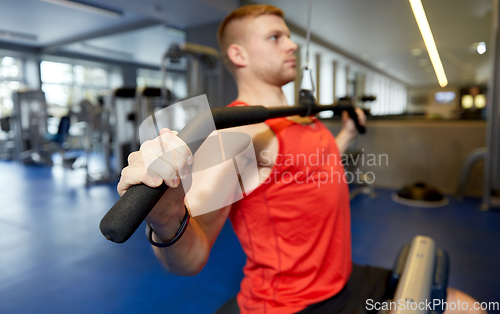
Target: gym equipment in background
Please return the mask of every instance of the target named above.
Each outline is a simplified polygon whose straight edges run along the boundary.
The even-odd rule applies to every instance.
[[[450,200],[434,187],[430,186],[423,182],[417,182],[406,186],[394,193],[393,192],[392,199],[396,202],[405,205],[417,207],[441,207],[447,205]]]
[[[399,313],[434,314],[443,313],[445,309],[443,305],[446,300],[449,274],[449,257],[446,251],[436,246],[435,241],[429,237],[419,235],[414,237],[411,243],[403,246],[393,268],[389,285],[390,292],[394,291],[392,299],[386,302],[394,302],[390,311],[383,311],[378,313],[401,314]],[[433,306],[430,312],[426,306],[430,302]]]
[[[302,71],[299,96],[299,105],[304,106],[308,109],[318,104],[314,96],[314,83],[312,77],[312,71],[309,66],[310,18],[312,1],[309,1],[308,5],[309,9],[307,38],[306,51],[306,64]],[[344,97],[339,99],[338,103],[336,105],[337,110],[333,110],[333,115],[341,115],[342,111],[347,111],[351,119],[355,122],[357,129],[360,134],[364,134],[366,131],[365,127],[359,124],[358,118],[355,109],[354,102],[357,98]],[[357,194],[368,194],[371,198],[375,198],[376,196],[373,183],[365,174],[361,173],[359,176],[360,182],[362,186],[355,188],[350,194],[351,201]],[[348,152],[342,156],[345,170],[348,172],[354,173],[356,167],[346,162],[350,159],[346,156],[351,156],[352,159],[354,154],[362,153],[360,152]],[[369,101],[373,101],[377,98],[373,96],[364,96],[360,97],[361,102]],[[363,110],[366,115],[370,115],[368,110]]]
[[[494,16],[493,20],[494,30],[493,29],[494,38],[492,43],[493,51],[491,55],[493,65],[491,78],[489,82],[488,94],[487,115],[488,122],[487,129],[487,142],[488,152],[485,159],[484,177],[483,196],[482,209],[487,210],[493,206],[500,206],[500,198],[493,198],[494,191],[500,191],[500,5],[498,1],[494,1]]]
[[[137,130],[142,122],[152,115],[157,111],[163,109],[175,99],[174,95],[172,94],[170,90],[163,90],[160,88],[149,87],[145,87],[137,90],[137,94],[135,103],[134,116],[135,126],[135,130]],[[134,143],[140,143],[140,140],[138,132],[134,132]],[[163,102],[162,93],[166,93],[166,98]]]
[[[15,132],[15,160],[26,163],[34,163],[39,164],[52,165],[50,144],[44,137],[48,132],[47,117],[47,106],[44,92],[40,90],[31,90],[27,91],[17,91],[12,93],[14,108],[13,123]]]
[[[80,106],[82,111],[81,116],[82,120],[86,123],[85,137],[83,143],[85,155],[86,185],[106,183],[116,180],[116,176],[111,165],[111,156],[112,152],[111,141],[110,111],[108,106],[105,106],[103,97],[99,97],[96,106],[87,100],[81,101]],[[100,159],[104,162],[98,163],[92,163],[93,159]]]
[[[126,159],[129,153],[139,149],[139,140],[138,129],[141,122],[156,111],[165,106],[161,101],[161,89],[147,87],[142,89],[128,88],[117,88],[110,97],[100,97],[96,106],[87,100],[83,100],[80,104],[82,111],[81,118],[87,125],[84,143],[86,160],[87,179],[86,184],[88,185],[113,182],[118,179],[122,168],[127,164]],[[104,167],[96,171],[89,168],[101,168],[96,166],[90,166],[93,157],[102,157]],[[169,96],[171,91],[167,91]]]
[[[0,159],[7,160],[12,160],[14,157],[14,151],[15,147],[14,140],[15,136],[11,126],[11,117],[9,116],[0,118]]]
[[[491,54],[492,66],[491,78],[489,81],[487,103],[487,120],[486,147],[474,150],[468,157],[464,164],[457,190],[457,196],[460,198],[464,196],[468,178],[471,169],[479,160],[484,160],[483,195],[481,209],[486,211],[491,207],[500,207],[500,198],[493,196],[500,191],[500,6],[497,0],[494,2],[493,33],[493,40],[491,44],[492,50]]]
[[[466,160],[463,165],[456,191],[456,197],[461,200],[465,194],[467,186],[468,180],[469,180],[471,171],[476,164],[481,161],[484,161],[488,152],[487,147],[482,147],[474,150],[468,155]]]
[[[139,149],[139,143],[135,141],[137,129],[136,112],[136,88],[129,88],[123,87],[114,90],[106,105],[109,112],[109,118],[111,145],[112,149],[113,163],[110,158],[106,160],[110,169],[109,174],[111,178],[118,179],[122,169],[127,165],[127,158],[129,154]]]
[[[64,167],[70,169],[74,169],[74,163],[78,158],[80,154],[72,154],[72,156],[68,156],[67,152],[71,151],[71,147],[70,143],[72,139],[69,132],[71,124],[71,116],[70,114],[62,116],[59,121],[58,129],[57,133],[52,136],[47,136],[47,138],[50,138],[51,143],[54,144],[52,150],[60,154],[61,158],[61,162]]]
[[[186,62],[187,76],[187,94],[186,99],[201,95],[206,94],[210,104],[223,104],[223,63],[217,50],[211,47],[190,43],[184,43],[180,44],[174,43],[169,48],[162,57],[161,61],[162,83],[162,96],[164,104],[169,104],[167,85],[167,75],[169,66],[183,62]],[[181,99],[174,99],[177,101],[183,100]]]
[[[122,169],[127,165],[127,158],[130,153],[139,149],[140,145],[138,131],[140,123],[157,110],[167,107],[167,103],[160,101],[161,92],[159,88],[147,88],[141,89],[122,87],[114,90],[111,96],[107,98],[107,101],[104,106],[104,119],[107,119],[104,131],[108,133],[105,137],[107,143],[103,144],[108,150],[106,154],[107,181],[118,179]],[[170,95],[170,91],[166,90],[167,95]],[[171,97],[167,97],[167,101],[170,101]]]
[[[103,146],[105,151],[106,167],[104,174],[97,180],[89,179],[88,183],[108,182],[118,179],[122,169],[127,165],[127,158],[130,153],[138,150],[140,146],[139,133],[139,127],[141,123],[156,112],[171,105],[173,101],[182,101],[175,94],[166,88],[167,74],[169,65],[185,62],[186,66],[187,99],[202,94],[206,94],[210,102],[217,103],[222,99],[222,63],[219,59],[219,54],[215,49],[195,44],[186,43],[181,45],[173,44],[161,58],[162,82],[162,88],[146,87],[142,89],[123,87],[114,90],[112,94],[107,100],[103,110]],[[167,118],[171,121],[163,121],[165,126],[171,129],[176,129],[178,125],[184,125],[197,114],[202,111],[195,106],[190,107],[174,108],[178,111]]]

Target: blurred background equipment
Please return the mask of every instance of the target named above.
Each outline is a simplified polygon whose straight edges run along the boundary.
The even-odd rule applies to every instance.
[[[500,207],[500,102],[500,25],[499,27],[500,13],[497,0],[495,6],[493,32],[492,53],[491,60],[492,64],[491,69],[491,77],[488,90],[488,102],[486,101],[485,90],[476,87],[470,88],[469,93],[462,96],[462,106],[465,108],[487,109],[483,111],[486,115],[487,119],[486,147],[482,147],[474,150],[469,154],[463,166],[462,173],[458,184],[457,193],[458,197],[463,197],[467,188],[467,184],[470,179],[470,173],[474,167],[478,162],[483,161],[484,167],[482,201],[481,209],[488,210],[493,206]],[[483,42],[480,46],[483,47],[480,54],[484,53],[485,45]]]
[[[493,52],[491,57],[492,61],[492,72],[489,84],[489,91],[488,95],[489,101],[489,105],[487,111],[487,152],[485,158],[484,180],[482,209],[487,210],[493,206],[500,206],[500,138],[500,3],[495,0],[495,8],[493,22],[493,32],[494,36],[492,42]],[[475,95],[476,106],[480,105],[483,108],[486,104],[484,97],[478,98],[479,95]],[[494,200],[494,195],[498,196]],[[480,53],[478,46],[478,53]]]
[[[138,150],[140,144],[134,140],[136,140],[135,133],[139,132],[137,126],[136,97],[136,89],[123,87],[114,90],[109,100],[110,121],[111,131],[112,129],[111,137],[112,141],[111,145],[115,164],[112,168],[115,181],[118,179],[122,169],[127,166],[127,157],[132,152]]]
[[[417,182],[410,185],[405,186],[393,194],[392,197],[394,201],[405,205],[417,207],[439,207],[447,205],[449,201],[449,199],[443,195],[440,191],[433,187],[423,182]]]
[[[184,60],[187,64],[187,69],[188,95],[184,98],[189,98],[207,93],[209,104],[213,104],[213,106],[219,106],[223,98],[223,63],[217,50],[211,47],[201,45],[193,43],[185,43],[181,44],[173,43],[165,53],[161,61],[162,77],[163,83],[162,95],[167,101],[166,81],[169,68],[169,64],[178,64]]]
[[[14,157],[14,147],[15,149],[14,141],[14,137],[15,133],[11,125],[11,117],[4,117],[0,119],[0,131],[1,129],[0,138],[0,160],[12,160]]]
[[[217,105],[222,97],[222,63],[219,59],[219,53],[213,48],[195,44],[186,43],[182,45],[173,44],[164,55],[161,61],[162,81],[162,88],[146,87],[139,90],[129,87],[116,88],[109,99],[110,124],[112,132],[113,148],[111,156],[115,156],[114,163],[110,165],[110,176],[118,179],[121,171],[127,164],[127,158],[130,153],[139,149],[140,145],[139,128],[142,123],[155,112],[184,99],[178,97],[166,87],[169,70],[169,65],[175,66],[184,62],[186,71],[187,99],[200,95],[206,94],[210,103]],[[203,108],[187,107],[176,107],[176,112],[165,126],[171,129],[180,129]]]
[[[41,91],[21,91],[13,93],[14,114],[15,146],[15,159],[20,162],[52,165],[50,146],[48,141],[44,138],[48,132],[47,121],[47,106],[45,100],[45,94]]]

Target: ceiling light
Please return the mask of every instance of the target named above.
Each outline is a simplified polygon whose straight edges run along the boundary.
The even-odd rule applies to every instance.
[[[483,54],[486,52],[486,46],[485,42],[481,42],[479,43],[478,44],[476,50],[478,54],[482,55]]]
[[[469,109],[473,107],[473,102],[474,100],[472,95],[463,95],[461,100],[463,109]]]
[[[486,99],[484,94],[478,94],[480,95],[476,95],[474,98],[475,107],[480,109],[485,107],[486,105]]]
[[[440,57],[427,19],[425,13],[424,9],[422,5],[421,0],[409,0],[416,20],[424,41],[426,47],[437,77],[440,86],[445,87],[448,83]]]
[[[464,109],[468,109],[472,108],[473,105],[474,107],[474,97],[473,99],[472,95],[463,95],[462,98],[462,106]]]
[[[70,0],[39,0],[46,2],[79,10],[94,14],[103,15],[109,17],[116,18],[120,18],[123,14],[122,12],[105,8],[91,4],[86,3],[82,1]]]

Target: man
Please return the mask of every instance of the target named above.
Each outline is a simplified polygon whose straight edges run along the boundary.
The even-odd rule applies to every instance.
[[[170,272],[180,275],[190,276],[198,273],[206,263],[211,249],[228,216],[247,256],[241,290],[236,298],[241,313],[348,313],[364,311],[367,299],[382,301],[386,296],[385,288],[390,271],[377,268],[353,266],[351,259],[350,215],[348,186],[342,178],[344,173],[339,156],[357,134],[354,122],[344,115],[342,129],[335,139],[322,123],[312,117],[294,117],[269,120],[263,123],[242,127],[236,129],[251,135],[256,152],[260,185],[242,200],[213,212],[192,218],[183,236],[174,245],[164,248],[154,247],[155,254]],[[298,46],[292,41],[281,10],[270,5],[253,5],[237,9],[222,22],[218,34],[219,44],[229,70],[235,78],[238,88],[238,98],[230,106],[263,105],[268,107],[288,105],[280,87],[294,80],[297,74],[294,53]],[[179,186],[181,178],[188,177],[193,159],[188,147],[171,131],[164,129],[160,132],[163,143],[175,149],[173,154],[163,154],[158,141],[146,142],[139,151],[129,155],[129,165],[123,172],[117,189],[121,196],[131,185],[142,183],[155,188],[164,181],[170,188],[147,218],[153,230],[152,241],[161,243],[167,242],[174,238],[185,214],[183,189]],[[463,302],[466,296],[451,289],[448,300],[459,297]],[[320,163],[307,158],[321,150]],[[208,193],[200,193],[196,196],[201,204]],[[359,123],[365,124],[363,112],[358,110]]]

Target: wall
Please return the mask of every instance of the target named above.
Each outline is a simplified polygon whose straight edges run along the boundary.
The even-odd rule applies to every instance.
[[[453,85],[449,85],[444,88],[437,86],[431,86],[413,87],[408,90],[409,96],[409,101],[407,111],[408,113],[423,114],[429,118],[433,118],[452,119],[457,117],[457,109],[459,108],[460,100],[460,91],[458,86]],[[437,103],[435,99],[435,93],[440,92],[445,92],[450,91],[455,92],[456,97],[451,103],[444,104]]]
[[[417,181],[423,181],[438,188],[445,193],[455,193],[463,164],[470,152],[475,149],[485,146],[486,126],[486,121],[447,121],[415,120],[373,121],[368,122],[366,135],[358,136],[355,149],[364,150],[365,162],[359,169],[365,172],[372,171],[376,178],[375,184],[380,187],[399,188]],[[466,192],[470,195],[481,196],[483,183],[483,162],[479,162],[472,171]],[[369,154],[374,154],[377,158],[383,154],[387,154],[388,164],[385,163],[386,159],[382,157],[382,165],[368,166]],[[340,121],[324,121],[325,124],[335,136],[341,128]]]

